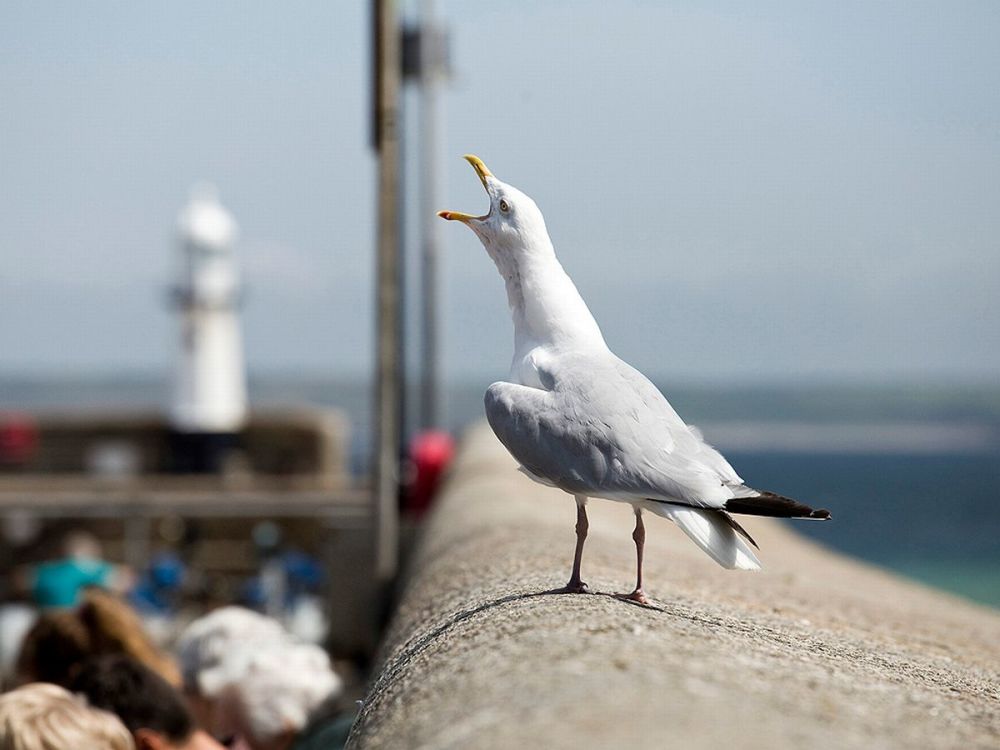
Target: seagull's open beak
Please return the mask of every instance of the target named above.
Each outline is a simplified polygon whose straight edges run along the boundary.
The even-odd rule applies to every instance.
[[[481,159],[474,155],[468,154],[463,157],[475,170],[485,188],[488,190],[487,178],[494,177]],[[453,211],[439,211],[437,215],[447,220],[456,220],[465,223],[472,221],[481,220],[485,219],[489,215],[479,216]]]

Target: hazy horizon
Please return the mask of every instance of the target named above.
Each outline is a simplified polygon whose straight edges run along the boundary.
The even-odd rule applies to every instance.
[[[866,388],[875,389],[902,386],[942,390],[983,389],[1000,391],[1000,385],[992,374],[963,373],[873,374],[791,374],[787,375],[759,373],[752,377],[735,373],[727,377],[726,373],[681,374],[648,370],[644,374],[655,383],[669,382],[686,388],[700,387],[729,389],[748,388]],[[113,382],[117,381],[148,382],[170,381],[174,374],[168,362],[166,368],[158,369],[154,366],[111,370],[100,366],[77,368],[70,372],[53,367],[26,368],[19,370],[0,370],[0,382],[32,381],[63,382]],[[374,369],[338,370],[252,367],[247,370],[249,380],[268,381],[314,382],[318,381],[353,382],[374,378]],[[468,384],[481,381],[488,383],[507,376],[507,368],[462,371],[452,367],[445,375],[446,383]],[[418,372],[408,375],[409,386],[418,387]]]

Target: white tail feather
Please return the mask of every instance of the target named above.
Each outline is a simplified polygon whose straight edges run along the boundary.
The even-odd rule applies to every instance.
[[[725,520],[718,511],[652,502],[648,502],[644,507],[659,515],[675,522],[696,544],[719,564],[725,568],[756,571],[761,569],[761,563],[748,543]]]

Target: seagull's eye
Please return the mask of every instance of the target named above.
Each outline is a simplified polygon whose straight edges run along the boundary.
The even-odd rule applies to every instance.
[[[502,199],[499,203],[499,209],[504,213],[508,213],[510,209],[509,205],[506,200]]]

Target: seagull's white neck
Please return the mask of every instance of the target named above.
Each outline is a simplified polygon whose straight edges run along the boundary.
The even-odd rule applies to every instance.
[[[600,329],[574,284],[557,259],[550,240],[547,236],[533,240],[530,248],[509,252],[487,248],[504,280],[514,325],[515,363],[538,346],[560,349],[607,348]]]

